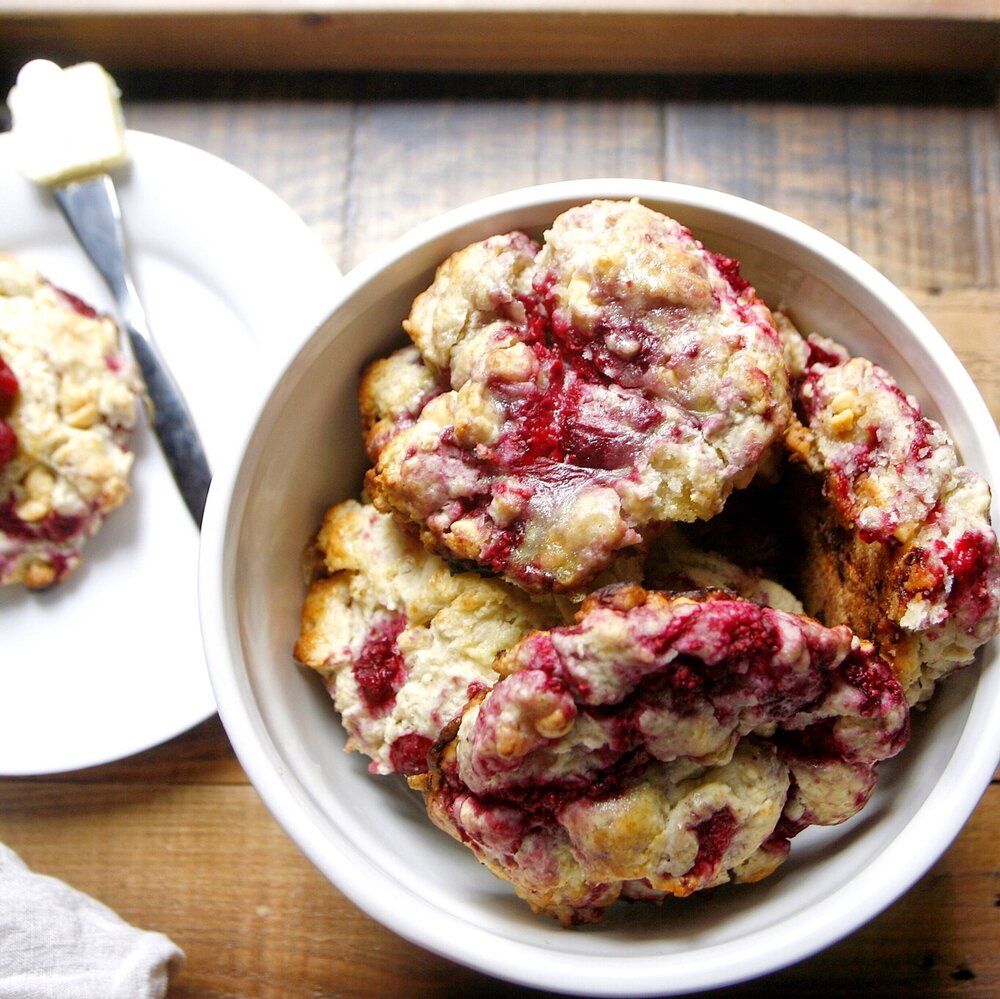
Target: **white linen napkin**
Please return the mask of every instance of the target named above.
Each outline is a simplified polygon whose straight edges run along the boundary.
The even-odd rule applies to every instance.
[[[163,999],[171,973],[179,969],[185,954],[165,935],[132,927],[103,904],[57,879],[32,872],[14,852],[0,843],[0,999]]]

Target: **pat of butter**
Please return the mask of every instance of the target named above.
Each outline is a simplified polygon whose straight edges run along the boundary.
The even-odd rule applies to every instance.
[[[46,60],[33,60],[22,67],[7,100],[12,118],[12,144],[19,169],[28,178],[39,183],[58,184],[98,174],[127,162],[120,92],[112,77],[98,63],[86,62],[63,68]]]

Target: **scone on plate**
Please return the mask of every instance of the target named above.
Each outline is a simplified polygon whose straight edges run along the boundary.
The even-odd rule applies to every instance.
[[[636,202],[598,201],[569,210],[555,220],[540,244],[520,232],[491,237],[457,252],[441,265],[430,288],[418,296],[404,325],[414,346],[374,365],[361,382],[361,406],[372,467],[365,483],[375,505],[416,530],[425,545],[450,560],[496,573],[531,591],[580,592],[622,552],[637,548],[664,523],[710,518],[719,512],[732,490],[748,483],[763,455],[785,430],[791,413],[781,344],[768,309],[738,272],[735,262],[705,249],[685,226]]]
[[[78,566],[84,541],[98,530],[107,515],[127,499],[133,459],[129,441],[137,419],[143,386],[130,360],[120,351],[117,325],[72,295],[51,285],[38,272],[0,253],[0,582],[40,589],[63,580]]]

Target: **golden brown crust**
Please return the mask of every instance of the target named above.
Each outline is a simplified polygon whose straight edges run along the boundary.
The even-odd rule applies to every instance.
[[[861,540],[857,532],[841,524],[835,510],[823,496],[820,481],[802,470],[792,467],[786,480],[804,545],[798,569],[799,594],[808,612],[830,624],[849,624],[858,635],[873,641],[893,667],[904,688],[913,690],[920,676],[919,643],[916,636],[908,633],[898,624],[904,613],[911,568],[907,566],[905,549]]]

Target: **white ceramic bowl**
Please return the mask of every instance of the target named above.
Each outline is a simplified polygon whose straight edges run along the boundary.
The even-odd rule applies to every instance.
[[[364,363],[403,341],[399,323],[444,256],[476,239],[517,228],[540,232],[562,210],[595,197],[636,197],[686,223],[709,248],[740,258],[743,272],[772,305],[784,304],[803,328],[820,331],[883,364],[951,431],[966,462],[1000,484],[1000,441],[990,414],[962,365],[919,311],[884,278],[845,248],[797,221],[731,196],[671,183],[599,179],[546,185],[489,198],[429,220],[345,276],[332,314],[276,377],[239,452],[215,475],[204,523],[200,583],[203,630],[219,711],[241,762],[267,806],[304,853],[345,895],[391,930],[438,954],[495,976],[535,987],[589,995],[679,994],[753,978],[805,957],[854,930],[907,890],[945,850],[971,813],[990,779],[1000,753],[1000,664],[993,644],[982,651],[978,664],[946,681],[929,710],[916,720],[911,745],[882,769],[877,794],[860,814],[840,828],[808,830],[793,841],[790,860],[768,881],[652,906],[615,906],[597,925],[569,931],[533,914],[463,848],[429,825],[419,799],[396,779],[369,777],[365,757],[342,752],[345,736],[318,679],[293,664],[291,654],[304,593],[299,558],[327,505],[358,494],[365,465],[356,406],[356,378]]]

